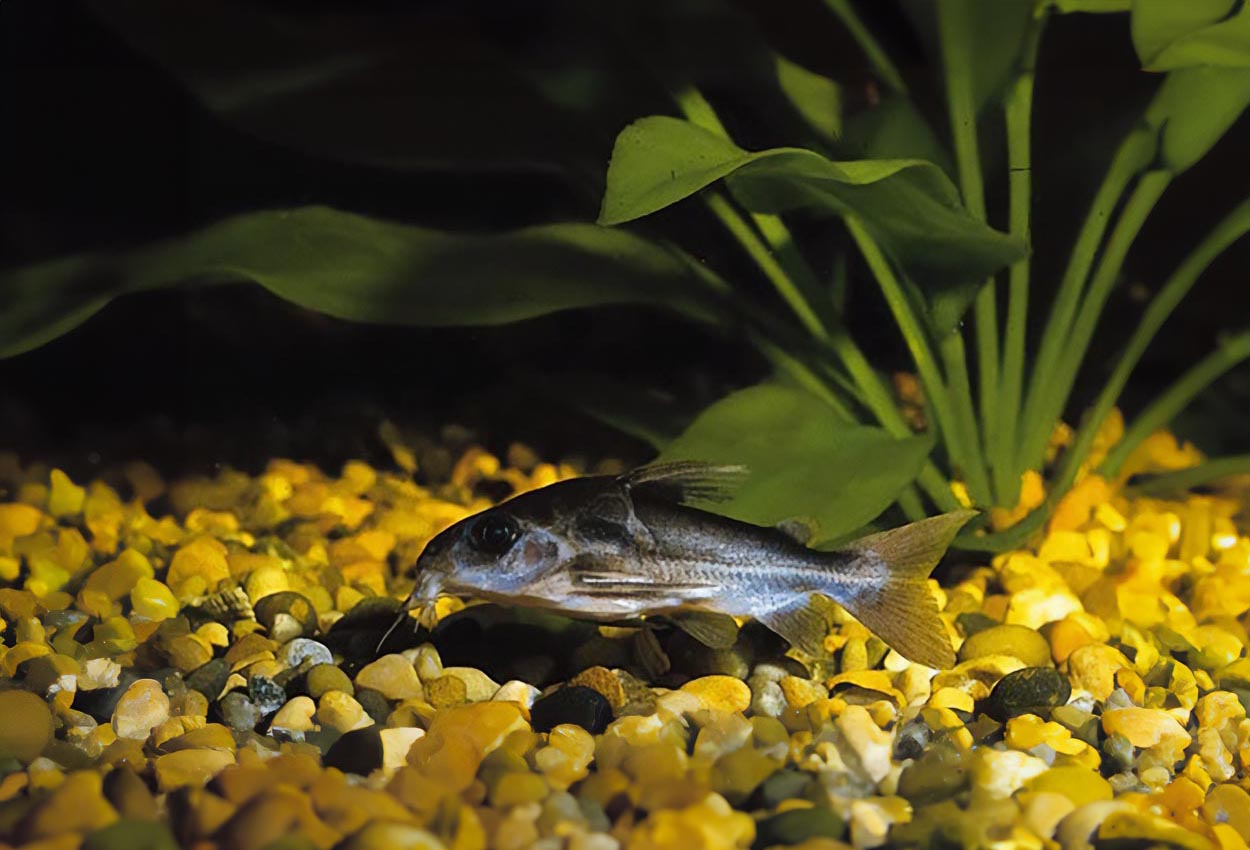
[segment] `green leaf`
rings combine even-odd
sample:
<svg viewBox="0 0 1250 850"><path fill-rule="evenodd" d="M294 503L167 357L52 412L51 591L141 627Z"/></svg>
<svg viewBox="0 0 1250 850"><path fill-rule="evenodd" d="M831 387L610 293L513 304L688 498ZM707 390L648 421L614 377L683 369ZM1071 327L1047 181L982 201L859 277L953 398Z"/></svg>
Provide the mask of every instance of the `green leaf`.
<svg viewBox="0 0 1250 850"><path fill-rule="evenodd" d="M1051 0L1050 5L1061 13L1083 12L1088 13L1117 13L1129 11L1134 0Z"/></svg>
<svg viewBox="0 0 1250 850"><path fill-rule="evenodd" d="M858 112L848 119L837 151L851 158L876 159L917 159L929 161L941 168L949 176L956 172L950 152L943 145L932 128L909 98L902 95L887 95L880 102Z"/></svg>
<svg viewBox="0 0 1250 850"><path fill-rule="evenodd" d="M1143 66L1148 70L1161 71L1205 65L1250 69L1250 5L1241 0L1133 0L1131 21L1133 42Z"/></svg>
<svg viewBox="0 0 1250 850"><path fill-rule="evenodd" d="M1019 240L994 230L969 215L961 205L957 191L947 176L934 164L918 160L864 160L835 162L804 148L778 148L752 154L688 122L659 115L638 120L620 133L614 146L599 223L619 224L653 213L695 193L719 179L725 179L737 199L751 211L774 214L800 209L837 215L855 215L929 297L930 318L940 333L955 325L984 278L1025 255L1026 249Z"/></svg>
<svg viewBox="0 0 1250 850"><path fill-rule="evenodd" d="M843 94L840 86L828 78L808 70L778 55L776 61L778 83L791 103L808 124L826 142L836 141L842 133L842 116Z"/></svg>
<svg viewBox="0 0 1250 850"><path fill-rule="evenodd" d="M1208 152L1250 104L1250 71L1236 68L1210 66L1182 68L1169 72L1146 113L1146 122L1160 133L1159 159L1162 165L1177 174L1189 168Z"/></svg>
<svg viewBox="0 0 1250 850"><path fill-rule="evenodd" d="M907 484L915 479L932 446L924 436L897 440L879 428L848 424L837 418L826 404L806 393L772 384L761 384L734 393L709 407L660 455L662 460L689 459L748 466L751 474L734 500L715 509L731 517L761 525L774 525L783 520L801 516L816 519L822 540L837 537L869 523L890 505Z"/></svg>
<svg viewBox="0 0 1250 850"><path fill-rule="evenodd" d="M660 304L701 320L715 320L720 307L678 253L632 234L588 224L553 224L494 235L463 235L385 221L322 207L257 212L226 219L188 236L125 253L85 255L28 266L0 274L0 358L30 350L81 323L112 298L125 293L189 283L254 282L303 307L352 321L431 326L504 324L566 309L625 303Z"/></svg>

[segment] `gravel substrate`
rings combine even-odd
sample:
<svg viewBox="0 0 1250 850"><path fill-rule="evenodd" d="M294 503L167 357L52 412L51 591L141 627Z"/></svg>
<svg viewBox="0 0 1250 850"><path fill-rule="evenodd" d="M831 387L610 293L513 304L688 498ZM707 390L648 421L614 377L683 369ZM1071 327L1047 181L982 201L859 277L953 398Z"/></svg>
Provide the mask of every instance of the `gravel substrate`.
<svg viewBox="0 0 1250 850"><path fill-rule="evenodd" d="M1246 656L1250 577L1245 494L1185 494L1172 501L1127 498L1118 484L1088 475L1061 504L1039 544L958 573L956 584L933 587L960 659L954 670L936 671L909 663L847 618L826 638L832 660L805 658L750 622L730 650L708 650L677 630L606 628L535 612L443 599L435 629L400 628L375 652L410 586L415 559L433 533L505 496L576 474L575 469L540 463L521 445L500 459L474 447L410 474L421 460L396 443L396 472L350 462L336 475L280 459L255 478L235 471L170 484L141 463L98 481L75 483L58 470L0 459L0 846L70 850L389 848L629 850L772 847L1116 848L1242 849L1250 839L1250 660ZM1133 470L1175 467L1197 459L1166 435L1155 435L1126 466Z"/></svg>

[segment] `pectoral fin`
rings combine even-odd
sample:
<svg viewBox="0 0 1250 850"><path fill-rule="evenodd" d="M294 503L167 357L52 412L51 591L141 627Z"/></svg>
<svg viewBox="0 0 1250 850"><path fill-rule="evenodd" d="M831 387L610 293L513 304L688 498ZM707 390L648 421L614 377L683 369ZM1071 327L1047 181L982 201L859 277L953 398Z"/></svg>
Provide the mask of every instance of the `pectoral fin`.
<svg viewBox="0 0 1250 850"><path fill-rule="evenodd" d="M683 611L668 615L668 619L677 627L704 645L714 649L725 649L733 646L737 640L739 628L735 619L728 615L707 611Z"/></svg>
<svg viewBox="0 0 1250 850"><path fill-rule="evenodd" d="M807 654L817 657L828 657L823 643L828 633L830 624L827 616L828 604L814 596L800 596L793 601L772 610L756 614L757 620Z"/></svg>

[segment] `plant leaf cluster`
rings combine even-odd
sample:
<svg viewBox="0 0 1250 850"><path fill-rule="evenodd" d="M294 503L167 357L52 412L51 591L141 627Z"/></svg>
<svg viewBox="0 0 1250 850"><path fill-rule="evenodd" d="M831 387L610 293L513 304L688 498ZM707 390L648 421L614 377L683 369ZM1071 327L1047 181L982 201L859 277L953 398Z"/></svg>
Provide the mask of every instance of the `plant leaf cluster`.
<svg viewBox="0 0 1250 850"><path fill-rule="evenodd" d="M0 273L0 356L18 355L71 330L116 297L157 287L251 282L305 308L352 321L431 326L492 326L565 310L643 303L742 339L773 366L775 376L704 409L677 437L640 410L614 419L670 456L748 464L756 473L726 511L744 520L770 524L796 515L814 518L826 540L853 534L895 504L911 519L957 507L956 481L979 508L1014 506L1027 470L1049 475L1047 503L1015 527L995 534L968 531L959 545L990 550L1015 545L1036 529L1083 468L1097 432L1154 335L1212 261L1250 229L1250 200L1233 209L1160 286L1068 448L1049 468L1046 445L1070 398L1134 240L1177 176L1200 163L1250 105L1250 4L1237 0L900 0L898 8L941 71L942 103L924 103L851 0L824 0L830 34L853 46L872 79L867 88L817 72L772 49L747 13L727 0L658 0L610 10L570 1L550 4L556 42L510 50L481 32L467 32L451 47L427 35L414 14L330 11L296 16L267 5L232 4L174 11L155 0L90 2L101 21L177 79L215 117L266 140L311 154L409 173L475 171L543 172L587 194L586 219L477 233L437 229L318 206L246 212L170 240L122 252L72 255ZM1048 19L1065 14L1127 14L1141 67L1161 78L1154 97L1118 147L1089 206L1059 281L1032 280L1033 96L1036 61ZM1101 468L1113 475L1132 448L1228 369L1250 357L1249 327L1235 331L1144 410ZM901 399L860 347L845 301L850 286L881 299L913 363L922 391ZM706 264L653 216L705 219L750 263L746 276ZM987 210L986 168L1003 168L1008 213L1000 222ZM1029 313L1048 311L1037 345L1028 345ZM717 101L753 108L723 120ZM214 52L231 43L229 62Z"/></svg>

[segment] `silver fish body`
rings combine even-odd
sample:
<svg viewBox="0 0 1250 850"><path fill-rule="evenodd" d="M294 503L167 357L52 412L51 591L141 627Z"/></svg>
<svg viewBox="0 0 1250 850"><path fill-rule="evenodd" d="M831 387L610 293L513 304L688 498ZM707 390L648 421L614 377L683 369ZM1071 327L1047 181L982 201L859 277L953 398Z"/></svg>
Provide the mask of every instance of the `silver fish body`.
<svg viewBox="0 0 1250 850"><path fill-rule="evenodd" d="M510 604L542 607L580 618L607 621L692 612L753 617L809 653L822 655L832 599L906 656L934 667L948 667L955 658L925 579L970 513L946 514L864 539L836 553L817 551L778 529L748 524L687 505L685 501L726 499L741 469L686 462L649 466L620 477L600 476L575 479L523 494L446 529L430 542L417 562L418 583L406 607L426 606L442 593L464 595Z"/></svg>

